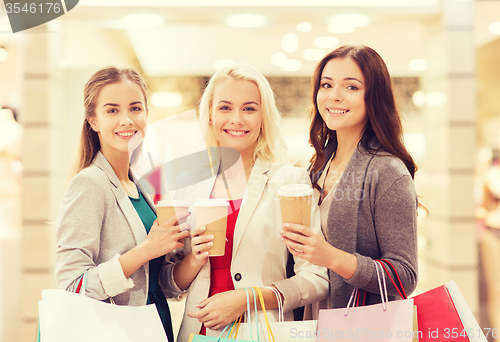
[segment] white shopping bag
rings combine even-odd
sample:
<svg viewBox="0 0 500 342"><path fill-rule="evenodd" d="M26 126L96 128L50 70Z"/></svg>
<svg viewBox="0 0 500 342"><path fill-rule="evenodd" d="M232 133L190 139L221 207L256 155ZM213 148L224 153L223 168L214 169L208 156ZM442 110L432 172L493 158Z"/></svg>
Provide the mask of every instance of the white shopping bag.
<svg viewBox="0 0 500 342"><path fill-rule="evenodd" d="M155 305L135 306L122 306L110 304L93 299L81 294L55 289L42 290L42 299L39 303L39 317L41 338L43 342L126 342L168 342L167 338Z"/></svg>
<svg viewBox="0 0 500 342"><path fill-rule="evenodd" d="M465 300L455 281L453 280L445 284L453 301L453 303L461 320L465 330L468 332L468 337L471 342L486 342L487 340L483 332L473 314L471 310Z"/></svg>
<svg viewBox="0 0 500 342"><path fill-rule="evenodd" d="M240 323L238 328L236 337L237 339L248 340L266 341L273 342L268 333L267 326L268 322L272 332L272 336L276 342L285 342L289 341L298 342L315 342L317 334L317 320L293 321L284 321L283 310L283 304L278 290L272 287L267 287L275 293L278 304L278 322L270 322L267 317L263 312L258 313L258 317L247 319L253 323ZM223 330L218 331L207 329L206 336L219 336ZM257 331L259 337L257 339ZM250 312L247 317L250 317Z"/></svg>

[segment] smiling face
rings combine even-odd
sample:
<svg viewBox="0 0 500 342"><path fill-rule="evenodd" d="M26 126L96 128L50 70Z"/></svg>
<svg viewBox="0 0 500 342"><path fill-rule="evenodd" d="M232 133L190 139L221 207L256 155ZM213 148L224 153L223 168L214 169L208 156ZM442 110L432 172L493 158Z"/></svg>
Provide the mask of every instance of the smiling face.
<svg viewBox="0 0 500 342"><path fill-rule="evenodd" d="M366 124L367 118L364 98L365 94L365 79L358 65L351 58L332 58L325 66L321 75L320 84L316 99L319 112L329 129L342 133L355 134L360 136Z"/></svg>
<svg viewBox="0 0 500 342"><path fill-rule="evenodd" d="M92 129L98 133L101 146L101 152L106 156L113 154L129 153L129 144L130 140L138 135L144 136L145 132L147 113L145 109L145 98L140 86L128 80L124 80L117 83L108 84L102 88L96 101L95 110L95 116L88 119Z"/></svg>
<svg viewBox="0 0 500 342"><path fill-rule="evenodd" d="M251 81L229 78L216 86L213 98L209 124L212 126L214 134L220 146L234 148L239 151L244 159L253 157L255 146L260 133L263 117L261 106L261 96L257 85Z"/></svg>

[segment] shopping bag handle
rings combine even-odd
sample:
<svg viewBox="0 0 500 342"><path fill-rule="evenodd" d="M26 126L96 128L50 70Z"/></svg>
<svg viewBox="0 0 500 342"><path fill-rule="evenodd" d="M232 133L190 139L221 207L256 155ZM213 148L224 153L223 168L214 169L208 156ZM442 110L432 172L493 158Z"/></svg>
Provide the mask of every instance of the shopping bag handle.
<svg viewBox="0 0 500 342"><path fill-rule="evenodd" d="M383 310L386 311L387 309L386 304L388 301L388 295L387 290L386 283L383 270L381 265L375 260L374 261L377 272L377 275L380 293L381 293L382 303ZM383 281L383 285L384 287L382 290L382 283ZM380 278L382 278L382 282L381 282ZM385 303L384 301L385 298Z"/></svg>
<svg viewBox="0 0 500 342"><path fill-rule="evenodd" d="M244 288L246 293L247 301L247 322L249 326L250 340L253 340L251 318L251 312L249 298L249 293L248 288ZM256 323L257 329L257 341L260 341L259 337L258 324L257 315L256 296L254 291L253 288L249 288L252 290L253 294L254 302L254 306L256 311L256 315L257 325ZM235 334L235 338L236 340L236 336Z"/></svg>
<svg viewBox="0 0 500 342"><path fill-rule="evenodd" d="M79 278L78 284L74 292L74 293L85 294L85 292L87 285L88 270L86 270L83 275L82 274Z"/></svg>
<svg viewBox="0 0 500 342"><path fill-rule="evenodd" d="M271 329L270 325L265 308L265 304L262 292L260 288L256 287L253 288L257 291L261 305L262 311L263 311L266 322L267 330L270 342L272 338L272 340L274 342L275 342L274 336Z"/></svg>
<svg viewBox="0 0 500 342"><path fill-rule="evenodd" d="M257 341L260 341L259 327L258 320L258 313L256 300L257 296L254 292L257 292L263 313L265 318L268 336L268 341L271 342L271 341L275 342L275 339L271 329L268 317L266 312L264 298L261 289L257 287L253 287L249 289L254 293L254 304L256 321L257 331ZM241 315L236 322L230 323L233 324L229 333L228 338L236 339L238 333L239 327L242 317ZM247 322L249 326L250 336L250 340L253 341L252 323L251 321L249 299L249 293L247 288L245 288L246 293L247 297L247 313L248 317ZM234 336L231 335L235 327L236 325L236 330ZM219 336L219 339L225 330L229 327L229 324Z"/></svg>
<svg viewBox="0 0 500 342"><path fill-rule="evenodd" d="M232 322L225 327L221 333L220 333L216 342L218 342L226 330L231 327L227 337L229 339L236 339L238 334L239 328L244 314L241 314L236 321ZM250 340L253 340L252 332L251 319L251 311L249 296L249 292L247 288L244 288L246 294L247 308L247 313L249 326L250 336ZM257 316L257 311L256 298L255 293L253 289L251 289L254 295L254 305L256 312ZM258 331L258 323L257 326L257 341L260 341ZM235 332L233 337L233 331Z"/></svg>
<svg viewBox="0 0 500 342"><path fill-rule="evenodd" d="M376 261L378 260L373 260L376 269L379 288L381 297L382 305L383 310L386 311L387 309L386 303L388 302L388 296L385 278L383 274L382 266ZM348 316L349 310L352 302L352 307L356 306L355 305L355 299L358 294L358 288L354 286L351 296L349 300L345 311L344 316ZM383 288L381 287L383 283Z"/></svg>
<svg viewBox="0 0 500 342"><path fill-rule="evenodd" d="M232 330L232 326L234 322L231 323L225 326L224 328L217 338L216 342L219 342L222 337L222 336L224 333L228 328L229 327L231 326L231 332ZM191 340L192 339L188 340L191 341Z"/></svg>
<svg viewBox="0 0 500 342"><path fill-rule="evenodd" d="M275 295L277 300L278 306L278 322L284 322L283 306L283 302L281 296L279 292L275 287L271 286L265 286L265 288L267 288L271 290Z"/></svg>
<svg viewBox="0 0 500 342"><path fill-rule="evenodd" d="M398 293L402 299L407 299L407 296L405 291L398 273L393 264L389 261L385 259L381 259L379 260L375 260L379 262L387 275L398 292ZM397 284L395 281L388 270L383 262L387 263L389 268L391 268L397 279Z"/></svg>
<svg viewBox="0 0 500 342"><path fill-rule="evenodd" d="M233 331L235 331L235 334L233 338L236 338L237 335L239 330L240 325L243 315L240 315L237 320L231 323L231 328L227 338L230 339L231 339L233 335ZM222 334L221 332L220 337ZM235 329L236 327L236 331Z"/></svg>

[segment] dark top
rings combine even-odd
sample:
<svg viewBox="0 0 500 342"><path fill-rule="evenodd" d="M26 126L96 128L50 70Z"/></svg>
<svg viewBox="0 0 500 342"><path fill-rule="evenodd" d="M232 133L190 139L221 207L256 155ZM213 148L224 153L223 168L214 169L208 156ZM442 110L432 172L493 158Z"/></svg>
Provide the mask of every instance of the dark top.
<svg viewBox="0 0 500 342"><path fill-rule="evenodd" d="M158 281L158 275L162 264L164 260L164 255L155 259L149 261L149 287L147 304L155 304L167 336L169 341L174 341L171 317L169 307L165 297L160 289ZM141 220L148 234L149 234L153 223L157 217L141 193L138 188L139 198L135 198L129 197Z"/></svg>

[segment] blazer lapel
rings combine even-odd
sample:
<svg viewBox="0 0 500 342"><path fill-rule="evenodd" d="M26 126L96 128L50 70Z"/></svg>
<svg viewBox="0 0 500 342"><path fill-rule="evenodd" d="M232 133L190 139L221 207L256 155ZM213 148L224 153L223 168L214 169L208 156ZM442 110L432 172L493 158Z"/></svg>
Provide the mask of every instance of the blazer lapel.
<svg viewBox="0 0 500 342"><path fill-rule="evenodd" d="M103 170L107 175L110 182L110 187L116 199L118 205L125 217L128 223L135 240L136 245L142 242L146 239L146 231L142 222L134 207L120 183L110 164L101 152L98 152L93 163Z"/></svg>
<svg viewBox="0 0 500 342"><path fill-rule="evenodd" d="M131 171L131 175L134 182L137 186L148 204L154 213L157 215L156 208L156 207L152 199L152 194L156 194L156 190L150 182L144 178L139 178L136 174Z"/></svg>
<svg viewBox="0 0 500 342"><path fill-rule="evenodd" d="M257 159L253 168L246 188L244 197L239 211L234 233L233 252L233 259L241 243L242 238L248 225L248 223L254 212L261 198L269 178L267 174L270 170L271 162L262 161Z"/></svg>

